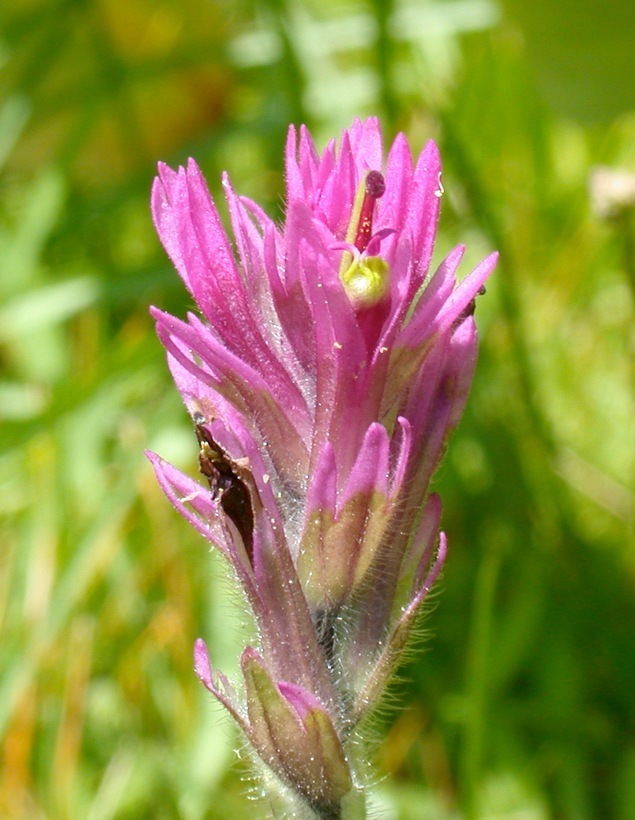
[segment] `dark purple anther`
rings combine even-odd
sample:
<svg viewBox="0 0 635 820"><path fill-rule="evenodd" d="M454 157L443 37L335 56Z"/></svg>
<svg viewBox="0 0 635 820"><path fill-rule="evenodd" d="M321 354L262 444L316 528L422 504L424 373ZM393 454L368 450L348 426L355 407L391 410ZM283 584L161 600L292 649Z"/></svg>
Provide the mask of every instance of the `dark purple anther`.
<svg viewBox="0 0 635 820"><path fill-rule="evenodd" d="M385 192L386 185L383 175L378 171L372 171L368 172L365 183L366 195L374 199L381 198Z"/></svg>

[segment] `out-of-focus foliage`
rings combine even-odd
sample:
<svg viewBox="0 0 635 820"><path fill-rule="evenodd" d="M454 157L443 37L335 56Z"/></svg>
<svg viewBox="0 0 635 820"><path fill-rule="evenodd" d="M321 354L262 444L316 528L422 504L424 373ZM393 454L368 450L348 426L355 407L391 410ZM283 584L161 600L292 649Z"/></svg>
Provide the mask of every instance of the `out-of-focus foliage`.
<svg viewBox="0 0 635 820"><path fill-rule="evenodd" d="M533 71L542 91L560 113L589 122L605 122L632 109L635 104L635 50L633 40L634 17L632 7L621 0L560 0L553 2L526 3L521 0L502 0L503 5L521 26Z"/></svg>
<svg viewBox="0 0 635 820"><path fill-rule="evenodd" d="M584 5L584 20L571 26L543 0L507 17L492 0L335 2L194 0L5 0L0 7L0 647L0 815L13 818L215 818L260 816L265 808L247 802L232 730L192 675L191 645L199 634L209 640L217 666L231 671L247 628L218 561L162 498L140 452L149 446L195 474L195 442L147 316L150 302L181 315L191 304L153 235L147 196L156 160L177 163L196 155L218 195L220 170L229 169L236 188L280 212L282 146L288 122L305 121L325 141L357 115L380 114L389 133L404 129L415 146L434 136L443 150L446 194L437 258L455 242L468 243L468 266L494 247L503 253L500 266L477 309L482 349L472 401L438 477L451 549L442 591L426 623L432 633L424 653L414 654L396 691L406 709L377 719L388 736L378 756L377 816L390 818L635 817L635 556L633 552L635 227L628 207L605 221L592 211L586 181L598 163L635 172L635 107L629 78L589 71L604 32L635 24L629 4ZM546 13L558 16L545 34Z"/></svg>

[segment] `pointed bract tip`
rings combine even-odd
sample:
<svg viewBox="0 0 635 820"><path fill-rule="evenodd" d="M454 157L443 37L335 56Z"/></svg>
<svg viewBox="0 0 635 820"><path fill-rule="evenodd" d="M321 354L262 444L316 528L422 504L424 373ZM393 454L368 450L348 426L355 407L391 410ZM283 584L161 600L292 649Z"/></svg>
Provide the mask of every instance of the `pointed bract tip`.
<svg viewBox="0 0 635 820"><path fill-rule="evenodd" d="M207 648L205 642L200 638L196 640L194 647L194 669L196 674L204 685L208 688L213 686L211 666Z"/></svg>

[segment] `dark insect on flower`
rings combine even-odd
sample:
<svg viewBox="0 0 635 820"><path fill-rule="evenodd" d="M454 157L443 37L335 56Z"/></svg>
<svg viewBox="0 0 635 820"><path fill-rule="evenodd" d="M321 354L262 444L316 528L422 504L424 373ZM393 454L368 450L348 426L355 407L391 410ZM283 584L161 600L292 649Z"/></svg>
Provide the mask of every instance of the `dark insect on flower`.
<svg viewBox="0 0 635 820"><path fill-rule="evenodd" d="M455 322L455 327L459 324L466 318L474 315L476 307L476 297L479 296L485 295L486 291L485 285L481 285L478 290L474 297L468 304L459 316Z"/></svg>
<svg viewBox="0 0 635 820"><path fill-rule="evenodd" d="M196 433L200 448L198 458L200 471L207 479L214 498L218 500L223 510L238 530L243 540L247 553L251 557L253 542L254 519L249 488L237 473L240 468L221 448L202 423L196 420Z"/></svg>

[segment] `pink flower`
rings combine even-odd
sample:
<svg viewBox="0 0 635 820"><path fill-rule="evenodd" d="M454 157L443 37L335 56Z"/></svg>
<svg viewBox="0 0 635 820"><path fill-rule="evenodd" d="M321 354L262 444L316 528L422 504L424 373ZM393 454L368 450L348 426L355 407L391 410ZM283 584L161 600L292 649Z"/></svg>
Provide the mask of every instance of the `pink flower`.
<svg viewBox="0 0 635 820"><path fill-rule="evenodd" d="M438 532L442 504L428 489L450 433L460 419L473 374L477 343L472 304L497 260L492 254L459 283L455 275L464 249L454 249L433 274L429 275L442 189L438 150L429 142L413 166L407 139L399 134L384 161L378 120L357 121L319 155L306 128L290 129L286 150L286 219L278 226L252 201L235 194L226 176L223 183L233 229L233 248L195 162L175 172L161 164L152 197L153 216L160 238L200 310L183 321L152 309L173 376L197 428L206 488L150 453L159 481L172 504L228 559L254 613L260 636L259 652L248 647L243 654L244 701L211 666L203 642L196 643L196 669L203 683L227 706L270 769L320 816L328 816L360 779L350 752L354 728L379 698L398 661L417 614L445 558L445 537Z"/></svg>

